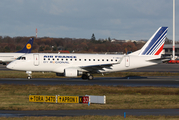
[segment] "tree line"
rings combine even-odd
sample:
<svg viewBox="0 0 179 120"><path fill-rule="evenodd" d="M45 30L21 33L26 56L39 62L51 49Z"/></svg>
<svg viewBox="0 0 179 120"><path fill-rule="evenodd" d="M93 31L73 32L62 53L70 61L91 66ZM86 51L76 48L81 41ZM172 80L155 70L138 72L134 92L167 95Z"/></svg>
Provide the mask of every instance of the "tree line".
<svg viewBox="0 0 179 120"><path fill-rule="evenodd" d="M142 43L130 42L120 42L120 40L117 42L112 43L112 42L108 40L104 40L100 39L101 40L89 39L84 39L66 38L56 38L42 37L44 38L40 38L34 39L33 47L32 48L32 52L54 52L58 52L58 50L67 50L71 52L80 53L90 53L109 52L121 52L126 53L126 51L136 51L136 50L141 48L143 45ZM15 52L22 49L26 43L30 38L31 37L14 37L12 38L7 36L5 37L0 36L0 52Z"/></svg>
<svg viewBox="0 0 179 120"><path fill-rule="evenodd" d="M42 53L48 53L52 52L55 53L59 51L60 50L68 50L69 52L80 53L93 53L112 52L121 52L125 53L128 51L135 51L141 48L144 44L145 43L131 42L123 42L119 40L116 42L111 42L110 38L109 38L106 40L102 39L96 40L94 36L93 35L91 39L86 39L66 38L54 38L46 37L38 38L34 38L34 44L33 42L32 52L35 53L39 52ZM0 36L0 52L15 52L21 50L27 42L31 37L12 37L6 36L4 37ZM168 43L172 42L169 40L167 40Z"/></svg>

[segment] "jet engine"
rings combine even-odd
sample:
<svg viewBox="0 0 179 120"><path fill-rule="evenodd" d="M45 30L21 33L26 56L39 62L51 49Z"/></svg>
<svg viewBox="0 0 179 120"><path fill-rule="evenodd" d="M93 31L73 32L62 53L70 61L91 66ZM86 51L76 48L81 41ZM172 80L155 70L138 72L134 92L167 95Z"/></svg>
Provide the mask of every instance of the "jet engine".
<svg viewBox="0 0 179 120"><path fill-rule="evenodd" d="M81 74L83 74L76 69L74 68L68 68L64 70L64 76L69 77L76 77L80 75Z"/></svg>
<svg viewBox="0 0 179 120"><path fill-rule="evenodd" d="M66 68L65 70L64 68L64 73L56 73L57 76L61 76L72 77L76 77L82 74L82 72L81 72L75 68Z"/></svg>

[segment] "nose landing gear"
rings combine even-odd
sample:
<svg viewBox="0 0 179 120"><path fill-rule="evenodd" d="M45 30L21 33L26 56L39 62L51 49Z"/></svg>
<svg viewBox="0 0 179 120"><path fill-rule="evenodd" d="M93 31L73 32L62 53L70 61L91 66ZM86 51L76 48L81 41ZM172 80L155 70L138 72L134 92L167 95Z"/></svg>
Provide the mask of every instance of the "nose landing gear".
<svg viewBox="0 0 179 120"><path fill-rule="evenodd" d="M27 76L28 74L27 79L31 79L32 77L31 73L32 75L32 71L26 71Z"/></svg>

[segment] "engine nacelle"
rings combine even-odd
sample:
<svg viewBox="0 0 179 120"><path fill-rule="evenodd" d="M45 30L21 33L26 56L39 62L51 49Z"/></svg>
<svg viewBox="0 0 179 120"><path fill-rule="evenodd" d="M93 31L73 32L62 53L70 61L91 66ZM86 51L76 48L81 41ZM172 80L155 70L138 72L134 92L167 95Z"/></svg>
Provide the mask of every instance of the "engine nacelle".
<svg viewBox="0 0 179 120"><path fill-rule="evenodd" d="M75 68L68 68L64 69L64 76L69 77L76 77L80 75L81 73Z"/></svg>

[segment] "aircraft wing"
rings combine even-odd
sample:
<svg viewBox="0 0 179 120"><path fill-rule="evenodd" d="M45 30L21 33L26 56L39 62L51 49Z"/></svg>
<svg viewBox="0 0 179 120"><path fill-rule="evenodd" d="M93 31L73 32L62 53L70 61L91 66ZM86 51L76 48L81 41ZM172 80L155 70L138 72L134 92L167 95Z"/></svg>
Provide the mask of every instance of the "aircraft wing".
<svg viewBox="0 0 179 120"><path fill-rule="evenodd" d="M95 73L99 70L105 70L102 68L113 69L110 67L116 64L120 64L121 62L125 56L122 56L120 60L116 63L103 64L93 65L84 66L80 66L80 68L93 73L94 71Z"/></svg>
<svg viewBox="0 0 179 120"><path fill-rule="evenodd" d="M114 64L101 64L97 65L92 65L86 66L82 66L79 68L86 70L90 72L95 72L99 70L103 70L103 68L112 69L111 66Z"/></svg>

